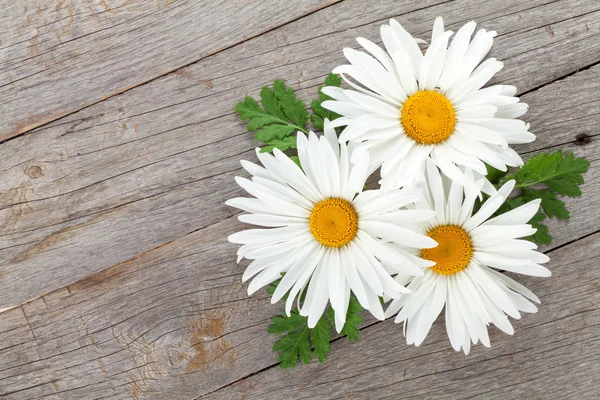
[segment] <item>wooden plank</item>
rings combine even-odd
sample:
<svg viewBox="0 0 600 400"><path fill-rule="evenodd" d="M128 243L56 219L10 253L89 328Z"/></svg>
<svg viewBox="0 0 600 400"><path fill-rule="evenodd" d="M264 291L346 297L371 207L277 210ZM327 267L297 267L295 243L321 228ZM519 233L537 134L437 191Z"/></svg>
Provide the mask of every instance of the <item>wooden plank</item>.
<svg viewBox="0 0 600 400"><path fill-rule="evenodd" d="M519 321L515 338L496 334L491 352L478 347L469 358L452 352L439 325L421 350L404 346L398 330L390 321L367 328L357 346L336 341L329 364L300 368L292 374L279 372L271 348L274 337L266 334L267 320L279 310L261 293L248 299L240 279L243 268L234 264L235 246L224 242L227 235L242 228L222 201L243 192L231 183L240 172L238 159L252 157L252 142L230 110L235 101L276 77L297 77L300 95L307 100L325 73L342 58L315 36L329 33L337 48L359 35L374 37L376 23L361 24L415 7L400 3L377 2L380 8L363 15L364 3L347 1L217 55L143 87L138 88L0 146L2 177L0 202L5 223L0 243L2 259L13 261L0 266L0 296L39 295L70 282L77 282L0 315L0 399L169 399L265 397L265 389L274 389L270 397L345 397L351 390L356 398L458 396L471 387L470 395L496 399L506 387L518 398L535 398L541 388L549 388L544 398L555 398L561 389L568 398L585 398L597 372L588 361L597 358L598 347L593 335L598 318L597 275L593 267L598 256L598 235L552 251L553 279L524 279L544 301L539 313ZM516 34L508 40L498 37L496 57L532 42L551 50L572 46L559 62L534 73L538 53L520 60L527 74L518 78L523 91L597 61L593 36L580 26L590 18L590 29L598 31L597 13L553 24L553 37L543 25L592 10L591 3L564 1L510 15L525 7L514 2L496 3L457 1L407 14L407 22L428 32L432 18L451 9L457 25L465 14L494 25L502 19ZM555 248L599 229L600 184L590 178L600 174L600 146L595 135L587 145L575 146L572 135L584 132L594 135L598 120L598 66L524 95L532 110L529 119L541 139L519 150L529 154L545 147L569 149L592 160L583 198L568 202L575 211L572 221L555 230ZM567 369L576 388L564 388ZM276 68L282 55L292 58ZM6 297L9 303L19 304L18 297ZM404 368L408 371L404 381L398 383ZM212 88L200 80L210 76ZM322 22L335 17L334 27ZM251 72L240 72L240 62ZM82 280L79 278L112 266ZM564 106L564 114L553 112ZM243 378L270 367L248 379Z"/></svg>
<svg viewBox="0 0 600 400"><path fill-rule="evenodd" d="M234 268L230 259L234 246L223 241L223 237L238 228L238 222L230 218L73 285L0 315L0 327L20 317L19 331L8 337L21 336L20 342L7 350L0 350L0 359L31 347L37 352L31 359L0 366L0 394L1 398L25 400L55 394L62 399L93 399L108 396L115 399L155 397L163 399L191 398L215 389L244 375L255 366L261 354L269 354L267 341L254 342L254 338L266 336L265 325L272 312L264 295L248 299L240 281L240 270ZM27 333L36 339L23 337L23 312L31 329ZM269 366L272 361L267 358L257 365Z"/></svg>
<svg viewBox="0 0 600 400"><path fill-rule="evenodd" d="M237 392L261 399L263 383L277 392L276 398L299 393L314 398L326 397L329 391L343 395L345 390L359 390L343 377L359 376L361 382L373 380L373 376L356 374L356 361L350 354L366 358L379 376L389 376L388 371L375 368L391 368L396 372L413 364L424 365L406 376L422 383L412 389L454 385L450 390L461 390L467 383L477 388L474 394L485 389L478 380L466 380L481 371L490 391L501 388L511 376L510 384L520 383L511 368L516 367L532 373L543 363L552 366L553 375L560 376L563 361L579 375L590 370L585 361L595 355L591 334L598 313L582 311L582 307L598 308L598 296L596 259L600 253L597 235L551 252L553 277L549 279L522 278L543 299L540 313L517 322L517 336L513 338L494 332L494 348L487 353L479 347L467 358L451 350L439 323L423 348L415 349L401 345L400 329L389 321L367 329L358 346L336 341L329 362L323 366L301 367L291 375L280 375L276 367L221 391L217 390L256 372L277 365L271 347L275 337L265 333L270 318L281 309L281 305L271 306L263 292L248 298L241 282L242 266L235 266L235 246L224 241L227 235L243 227L232 215L201 229L15 309L0 314L0 360L11 360L0 367L0 394L1 398L20 400L40 398L75 399L125 398L190 399L217 391L208 398L237 398ZM552 225L555 247L599 230L600 183L589 178L600 174L600 141L594 140L585 146L557 144L593 161L584 189L585 197L567 201L575 214L569 223ZM307 377L319 384L326 381L334 373L333 389L326 383L307 392L288 393L275 383L287 382L297 392L298 385L305 386ZM211 193L232 180L234 172L223 174L218 186L212 183L215 178L201 180ZM446 371L449 365L458 369L433 382L432 370ZM528 350L541 337L549 342L546 348ZM492 380L495 369L506 372L499 381ZM393 345L393 351L381 346L383 338ZM553 350L551 336L555 333L560 341ZM580 85L577 74L569 79L575 85ZM574 329L571 336L560 332L565 329ZM232 188L232 195L241 195L240 189ZM473 363L484 360L485 369ZM399 362L416 357L419 362ZM585 324L591 331L576 330ZM577 357L583 360L581 365L573 364ZM389 379L400 379L394 372Z"/></svg>
<svg viewBox="0 0 600 400"><path fill-rule="evenodd" d="M25 0L21 1L1 0L0 5L0 18L2 29L2 40L0 44L0 112L3 117L0 135L2 141L122 92L167 73L333 3L340 0L310 0L296 1L291 4L275 0L259 1L218 1L198 2L183 0L156 0L142 1L120 0L84 1L72 0Z"/></svg>
<svg viewBox="0 0 600 400"><path fill-rule="evenodd" d="M248 298L240 281L242 267L235 267L231 258L235 247L222 239L240 227L234 218L229 218L117 266L0 315L1 337L8 346L0 350L0 359L10 361L0 367L0 395L3 399L22 400L41 398L74 399L126 398L191 399L213 392L208 398L263 398L267 389L276 398L304 396L322 398L367 388L380 392L352 393L358 397L378 398L399 390L394 384L402 378L401 392L413 394L450 384L449 393L459 393L469 384L475 394L520 382L512 369L517 366L526 381L538 377L539 365L556 368L552 376L559 377L563 367L574 371L576 381L589 379L596 372L586 362L596 356L598 349L595 332L599 316L598 268L593 267L600 256L600 243L598 234L551 252L553 277L549 279L519 278L543 299L538 315L528 315L515 323L517 336L511 338L492 329L493 348L487 352L478 345L468 358L453 351L444 335L443 323L438 323L424 346L419 349L402 345L401 329L390 321L366 328L359 343L336 342L327 364L300 368L293 372L280 372L276 366L246 380L239 379L276 364L275 356L270 350L274 337L266 333L269 318L281 307L270 306L268 297L261 293ZM482 374L481 382L494 382L483 386L473 375ZM586 386L576 385L579 395Z"/></svg>
<svg viewBox="0 0 600 400"><path fill-rule="evenodd" d="M400 325L393 324L391 320L363 329L360 342L354 344L343 340L336 342L327 365L310 365L291 371L274 367L199 399L261 399L266 398L317 399L472 399L592 399L598 396L596 377L600 371L600 341L597 332L600 321L600 271L594 265L600 261L600 234L598 233L551 253L550 269L554 275L548 279L526 277L521 280L542 298L542 305L536 314L528 314L513 323L516 333L511 338L494 328L490 328L491 350L479 345L473 348L469 356L454 352L448 341L443 320L437 321L422 347L406 346Z"/></svg>
<svg viewBox="0 0 600 400"><path fill-rule="evenodd" d="M523 48L532 56L519 59L520 67L529 75L520 75L516 82L503 72L500 77L528 91L542 79L547 81L593 62L600 45L594 38L600 27L596 3L568 0L544 5L542 1L532 3L527 7L517 0L500 3L490 0L478 4L462 1L425 6L417 11L408 3L382 2L364 15L361 1L348 1L321 11L146 85L110 99L25 136L1 144L0 216L5 221L0 241L0 308L14 306L136 256L153 248L228 217L235 211L223 206L223 201L237 193L231 176L239 172L238 159L255 159L251 149L256 145L232 112L233 105L247 93L255 94L259 86L283 75L296 86L302 98L309 99L328 70L342 61L341 48L360 35L374 38L382 19L408 13L403 20L409 29L424 37L436 15L446 14L449 26L463 24L466 15L482 20L480 25L512 33L498 38L494 52L501 59L515 54L515 48ZM550 51L569 47L571 51L558 61L540 70L531 42L544 45ZM538 114L532 114L530 120L538 133L536 118L551 116L557 106L533 92L524 98ZM576 132L592 132L597 124L598 103L593 101L584 106L593 112L574 127ZM591 72L580 90L590 99L597 99L598 75ZM548 34L547 24L553 24L553 35ZM564 133L553 144L564 143ZM336 17L332 24L322 22ZM247 70L240 73L240 62Z"/></svg>

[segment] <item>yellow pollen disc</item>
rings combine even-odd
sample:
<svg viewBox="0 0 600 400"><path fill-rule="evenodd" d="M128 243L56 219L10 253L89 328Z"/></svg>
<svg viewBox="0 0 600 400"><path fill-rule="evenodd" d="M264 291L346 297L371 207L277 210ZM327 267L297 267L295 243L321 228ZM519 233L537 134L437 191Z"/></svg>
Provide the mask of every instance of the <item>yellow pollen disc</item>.
<svg viewBox="0 0 600 400"><path fill-rule="evenodd" d="M401 123L406 134L418 143L423 144L437 144L447 139L454 131L456 120L455 111L450 101L442 94L436 91L422 90L408 97L401 109Z"/></svg>
<svg viewBox="0 0 600 400"><path fill-rule="evenodd" d="M461 227L454 225L443 225L432 229L428 232L428 236L438 242L438 247L427 249L423 249L421 254L422 258L428 260L437 262L431 269L438 274L449 275L454 274L461 271L468 266L472 256L473 250L470 236Z"/></svg>
<svg viewBox="0 0 600 400"><path fill-rule="evenodd" d="M350 242L356 236L358 228L358 215L352 204L347 200L336 198L327 198L315 204L309 219L309 224L311 232L317 241L326 246L331 247L338 248L343 246Z"/></svg>

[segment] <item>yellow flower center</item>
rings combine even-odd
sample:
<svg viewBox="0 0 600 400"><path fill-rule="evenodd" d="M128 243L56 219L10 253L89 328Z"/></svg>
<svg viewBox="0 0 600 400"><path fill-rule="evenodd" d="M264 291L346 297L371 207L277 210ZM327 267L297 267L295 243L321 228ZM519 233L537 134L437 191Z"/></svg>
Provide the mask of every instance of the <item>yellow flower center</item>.
<svg viewBox="0 0 600 400"><path fill-rule="evenodd" d="M447 275L454 274L461 271L467 267L471 259L473 252L472 244L470 236L461 227L454 225L443 225L432 229L428 232L428 236L438 242L438 247L427 249L422 249L421 258L436 262L436 265L430 268L438 274Z"/></svg>
<svg viewBox="0 0 600 400"><path fill-rule="evenodd" d="M317 203L312 210L309 220L309 224L311 232L317 241L326 246L331 247L338 248L343 246L350 242L356 236L358 229L358 215L354 207L349 201L338 198L327 198Z"/></svg>
<svg viewBox="0 0 600 400"><path fill-rule="evenodd" d="M401 109L401 123L406 134L415 141L420 144L437 144L447 139L454 131L456 120L455 111L450 101L442 94L436 91L422 90L408 97Z"/></svg>

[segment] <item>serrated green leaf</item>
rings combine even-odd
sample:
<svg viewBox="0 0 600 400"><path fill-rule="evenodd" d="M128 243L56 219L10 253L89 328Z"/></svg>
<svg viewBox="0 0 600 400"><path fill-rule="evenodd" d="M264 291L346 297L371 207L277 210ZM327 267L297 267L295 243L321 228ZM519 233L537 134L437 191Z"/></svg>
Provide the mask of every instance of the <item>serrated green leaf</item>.
<svg viewBox="0 0 600 400"><path fill-rule="evenodd" d="M276 138L267 142L268 145L262 148L261 147L261 152L270 152L276 148L282 151L284 151L290 148L296 149L297 145L297 140L296 136L289 136L282 139L278 139Z"/></svg>
<svg viewBox="0 0 600 400"><path fill-rule="evenodd" d="M291 156L290 159L295 162L297 166L298 164L298 167L302 168L300 161L298 156Z"/></svg>
<svg viewBox="0 0 600 400"><path fill-rule="evenodd" d="M276 139L282 140L287 136L291 134L295 129L293 126L288 125L272 124L273 125L268 125L257 131L255 135L255 140L264 142L268 143Z"/></svg>
<svg viewBox="0 0 600 400"><path fill-rule="evenodd" d="M285 83L281 80L276 80L274 83L274 94L278 101L281 109L284 115L298 126L305 127L308 118L308 114L302 101L297 99L293 89L289 87L286 87Z"/></svg>
<svg viewBox="0 0 600 400"><path fill-rule="evenodd" d="M340 336L347 336L349 340L355 342L359 340L360 333L359 326L363 323L363 319L357 314L363 310L363 309L357 299L351 294L349 301L348 310L346 316L346 321L344 326L340 332ZM328 312L328 317L332 325L336 324L335 323L335 313L331 307Z"/></svg>
<svg viewBox="0 0 600 400"><path fill-rule="evenodd" d="M273 347L273 350L279 353L278 359L280 362L280 366L282 369L291 368L295 368L299 357L306 364L310 364L311 360L311 352L309 338L308 340L309 330L307 326L305 328L288 334L281 337L276 341Z"/></svg>
<svg viewBox="0 0 600 400"><path fill-rule="evenodd" d="M312 114L311 115L311 121L314 127L317 129L323 130L324 128L324 119L319 115L314 113Z"/></svg>
<svg viewBox="0 0 600 400"><path fill-rule="evenodd" d="M267 286L266 293L271 296L274 294L281 280L281 278L273 282ZM288 293L281 297L283 301L286 301L288 297ZM281 272L281 275L282 279L285 274L285 272Z"/></svg>
<svg viewBox="0 0 600 400"><path fill-rule="evenodd" d="M542 222L546 217L550 218L569 219L570 214L560 196L567 196L572 197L581 196L580 186L584 181L582 174L586 173L590 164L587 160L576 157L571 153L565 154L560 150L550 153L541 153L531 158L517 171L500 179L503 183L513 178L516 182L515 188L523 190L521 194L516 197L507 199L494 215L498 215L516 208L525 203L537 199L541 199L541 209L530 222L531 226L537 229L536 233L529 238L539 244L549 244L552 240L548 227ZM491 177L495 179L499 174L488 168ZM496 186L500 185L499 181Z"/></svg>
<svg viewBox="0 0 600 400"><path fill-rule="evenodd" d="M330 341L332 338L331 330L327 319L321 317L313 329L310 329L310 340L314 350L314 354L316 355L319 362L322 363L326 360L327 354L331 349Z"/></svg>
<svg viewBox="0 0 600 400"><path fill-rule="evenodd" d="M507 175L508 169L506 171L502 171L495 168L486 163L485 164L487 172L486 177L491 183L495 185L498 184L503 177Z"/></svg>
<svg viewBox="0 0 600 400"><path fill-rule="evenodd" d="M276 117L280 120L285 120L285 116L282 110L282 108L276 95L274 90L272 90L265 85L261 90L260 95L263 108L271 115Z"/></svg>
<svg viewBox="0 0 600 400"><path fill-rule="evenodd" d="M570 197L574 197L581 196L581 191L577 184L565 179L559 178L554 179L546 181L545 183L548 187L556 192L561 195L564 195Z"/></svg>
<svg viewBox="0 0 600 400"><path fill-rule="evenodd" d="M505 177L504 181L515 178L516 183L515 187L524 190L520 197L525 201L530 201L534 199L541 199L541 214L550 218L569 219L570 215L563 201L558 198L564 196L572 197L581 196L582 192L579 186L584 182L583 174L588 171L589 161L576 157L571 153L564 154L561 150L550 153L541 153L531 158L518 170L514 173ZM547 226L538 221L532 221L532 226L537 228L537 233L533 235L533 239L539 244L549 244L552 239Z"/></svg>
<svg viewBox="0 0 600 400"><path fill-rule="evenodd" d="M340 87L341 85L341 77L338 75L333 73L329 73L325 79L325 85L328 86L333 86Z"/></svg>
<svg viewBox="0 0 600 400"><path fill-rule="evenodd" d="M276 316L271 319L271 324L268 328L268 333L275 334L279 334L287 332L292 332L298 329L307 324L307 317L302 316L295 310L291 312L289 318L284 312L280 316Z"/></svg>
<svg viewBox="0 0 600 400"><path fill-rule="evenodd" d="M571 192L575 196L580 195L581 192L573 191L572 186L583 183L583 179L582 174L588 171L589 163L586 159L575 157L571 152L563 156L562 149L549 154L545 153L541 153L533 157L515 173L505 179L515 179L517 184L516 188L525 188L540 184L545 185L550 187L549 182L560 181L556 187L560 190L564 190L566 195ZM558 194L564 194L555 189L554 189ZM567 182L573 184L568 187Z"/></svg>
<svg viewBox="0 0 600 400"><path fill-rule="evenodd" d="M527 188L523 190L523 197L526 202L536 199L541 199L541 206L545 214L550 218L555 217L562 219L569 219L570 215L569 211L565 207L565 203L557 198L557 194L550 190L545 189L541 190Z"/></svg>
<svg viewBox="0 0 600 400"><path fill-rule="evenodd" d="M318 91L319 99L316 99L311 102L312 113L311 116L311 121L316 129L324 129L324 119L326 118L331 121L341 116L324 108L321 105L322 101L331 100L332 98L324 94L322 91L323 86L319 86ZM341 79L337 74L330 73L325 79L325 86L335 86L339 87L341 84Z"/></svg>
<svg viewBox="0 0 600 400"><path fill-rule="evenodd" d="M248 121L247 126L248 131L255 131L255 139L266 144L262 151L272 151L275 147L283 151L296 146L296 137L290 138L291 134L298 130L307 133L306 126L308 115L304 103L296 98L293 89L286 87L283 81L279 80L274 82L274 88L264 87L260 91L261 104L259 105L256 100L248 96L242 101L236 104L235 111L243 121Z"/></svg>
<svg viewBox="0 0 600 400"><path fill-rule="evenodd" d="M547 226L541 223L532 223L532 227L538 230L536 232L532 237L535 242L540 245L547 244L551 244L552 242L552 237L549 233L549 230Z"/></svg>

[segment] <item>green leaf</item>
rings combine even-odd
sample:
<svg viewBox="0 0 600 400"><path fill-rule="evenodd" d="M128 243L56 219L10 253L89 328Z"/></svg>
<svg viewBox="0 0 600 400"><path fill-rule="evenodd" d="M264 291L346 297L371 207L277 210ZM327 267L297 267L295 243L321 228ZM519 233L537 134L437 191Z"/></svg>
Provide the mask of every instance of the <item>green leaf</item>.
<svg viewBox="0 0 600 400"><path fill-rule="evenodd" d="M523 199L527 202L536 199L541 199L541 206L545 214L550 218L555 217L562 219L569 219L570 215L569 211L565 207L565 203L557 198L557 193L550 190L539 190L527 188L523 190Z"/></svg>
<svg viewBox="0 0 600 400"><path fill-rule="evenodd" d="M326 318L320 318L319 320L313 329L309 329L310 333L310 340L312 345L314 349L314 353L320 363L322 363L326 360L327 354L331 349L330 341L332 338L331 330L328 322Z"/></svg>
<svg viewBox="0 0 600 400"><path fill-rule="evenodd" d="M561 149L550 154L544 153L539 154L533 157L515 173L507 177L506 180L515 179L517 188L528 188L535 185L545 185L558 194L571 197L580 196L581 192L578 186L584 182L582 174L588 171L589 161L576 157L571 153L563 154Z"/></svg>
<svg viewBox="0 0 600 400"><path fill-rule="evenodd" d="M363 310L363 309L359 302L353 297L355 296L350 296L350 300L347 314L346 318L346 322L343 328L340 333L342 336L346 335L350 341L357 342L359 339L360 333L359 326L363 323L363 319L357 314Z"/></svg>
<svg viewBox="0 0 600 400"><path fill-rule="evenodd" d="M527 238L527 240L534 241L539 245L551 243L552 239L547 226L540 222L546 219L546 215L541 209L529 222L532 226L532 227L537 229L535 234ZM519 207L534 198L526 198L522 193L520 196L513 198L508 198L493 215L493 217L500 215Z"/></svg>
<svg viewBox="0 0 600 400"><path fill-rule="evenodd" d="M327 118L331 121L341 116L324 108L321 105L322 102L328 100L332 100L332 98L324 94L322 91L323 86L319 86L318 90L319 98L312 101L311 104L312 112L311 116L311 120L315 128L323 130L324 126L324 119ZM337 74L330 73L325 80L325 86L332 86L341 87L341 78Z"/></svg>
<svg viewBox="0 0 600 400"><path fill-rule="evenodd" d="M268 333L283 335L274 343L273 350L279 353L278 359L281 363L280 368L295 368L298 358L302 359L307 365L311 362L313 351L319 362L324 362L326 358L327 353L331 350L330 341L332 337L327 318L321 317L313 329L308 329L308 318L300 315L297 309L293 309L288 317L285 312L278 316L272 317L271 324L268 328ZM266 293L272 296L275 292L281 280L280 278L270 284L267 288ZM300 295L302 302L306 292L307 291L303 291ZM287 300L289 292L283 296L283 300ZM281 272L281 277L285 276L285 272Z"/></svg>
<svg viewBox="0 0 600 400"><path fill-rule="evenodd" d="M269 89L266 85L261 90L260 95L262 104L265 110L271 115L276 117L279 121L285 120L285 116L283 112L277 97L275 94L274 90Z"/></svg>
<svg viewBox="0 0 600 400"><path fill-rule="evenodd" d="M280 368L295 368L299 357L306 365L311 363L313 351L319 362L324 362L327 354L331 349L329 341L331 340L331 331L329 327L329 323L326 318L321 317L313 329L308 329L308 318L300 315L296 309L291 311L289 318L284 312L279 316L273 317L271 325L267 328L269 333L283 335L273 344L273 351L279 353L278 359L280 362Z"/></svg>
<svg viewBox="0 0 600 400"><path fill-rule="evenodd" d="M291 156L290 159L296 163L300 168L302 168L300 162L299 157L297 156Z"/></svg>
<svg viewBox="0 0 600 400"><path fill-rule="evenodd" d="M488 166L488 178L496 187L513 178L516 182L515 188L521 189L521 193L516 197L508 198L497 211L494 216L507 212L535 199L541 199L541 208L529 223L538 231L528 239L540 244L550 244L552 240L548 227L542 222L547 218L569 219L570 214L560 196L567 196L572 197L581 196L581 190L579 186L584 182L583 174L588 171L589 163L586 159L576 157L571 153L564 154L559 150L549 154L542 153L530 158L527 163L515 172L509 175ZM475 209L477 209L481 202L476 202ZM483 200L489 197L483 194Z"/></svg>
<svg viewBox="0 0 600 400"><path fill-rule="evenodd" d="M268 328L268 332L274 334L284 334L274 343L273 348L275 352L279 353L278 358L282 369L296 367L298 358L302 359L305 364L310 364L312 358L309 337L309 330L307 324L307 317L300 316L298 312L294 310L288 318L283 312L281 316L272 317L272 323Z"/></svg>
<svg viewBox="0 0 600 400"><path fill-rule="evenodd" d="M333 73L329 73L325 79L325 86L333 86L340 87L341 85L341 77L338 75Z"/></svg>
<svg viewBox="0 0 600 400"><path fill-rule="evenodd" d="M296 149L297 145L297 140L296 136L289 136L282 139L275 139L268 141L269 145L265 146L266 147L261 148L261 152L271 152L275 148L280 149L278 150L284 151L290 148Z"/></svg>
<svg viewBox="0 0 600 400"><path fill-rule="evenodd" d="M346 321L344 326L340 332L340 336L347 336L350 341L357 342L359 339L360 333L359 326L363 323L363 319L358 315L363 309L360 304L352 294L350 297L348 309L346 316ZM335 312L331 307L328 312L328 317L332 325L334 325L335 317Z"/></svg>
<svg viewBox="0 0 600 400"><path fill-rule="evenodd" d="M304 127L308 119L308 114L302 101L297 99L293 89L285 86L285 83L281 80L276 80L274 83L274 93L279 102L279 104L284 115L298 126Z"/></svg>
<svg viewBox="0 0 600 400"><path fill-rule="evenodd" d="M511 179L516 181L515 187L522 189L522 199L526 202L536 199L541 199L541 212L550 218L569 219L570 214L565 205L564 201L560 200L559 196L577 197L582 195L580 186L584 181L583 174L587 172L589 165L589 161L576 157L571 153L563 154L562 149L551 153L541 153L529 159L527 163L514 173L505 177L504 181ZM533 237L538 244L545 244L551 241L548 229L540 220L531 223L539 230Z"/></svg>
<svg viewBox="0 0 600 400"><path fill-rule="evenodd" d="M486 177L492 184L497 185L503 177L507 174L508 170L504 171L499 170L493 167L486 163L485 164L487 170L487 174Z"/></svg>
<svg viewBox="0 0 600 400"><path fill-rule="evenodd" d="M298 359L299 358L306 364L310 364L312 359L310 344L308 337L309 333L309 329L306 325L304 328L294 332L289 333L281 337L274 343L273 350L279 353L278 359L281 363L280 366L283 369L296 367Z"/></svg>
<svg viewBox="0 0 600 400"><path fill-rule="evenodd" d="M275 334L280 334L288 332L293 332L306 325L307 321L307 317L301 316L296 310L292 310L289 317L283 312L280 316L276 316L271 319L272 323L268 328L268 333Z"/></svg>
<svg viewBox="0 0 600 400"><path fill-rule="evenodd" d="M284 313L272 318L271 323L267 331L272 334L283 335L274 343L273 351L279 353L278 358L281 368L295 368L299 357L307 364L311 362L313 353L321 364L326 360L328 354L331 350L332 331L335 317L333 309L329 308L327 314L328 318L324 316L320 318L314 328L308 329L308 318L300 315L297 309L292 310L289 317ZM352 341L359 341L359 326L364 320L357 314L363 309L354 296L350 296L346 322L340 334ZM267 286L267 294L273 295L278 287L280 279ZM305 290L300 296L302 301L305 294ZM287 292L283 299L287 299Z"/></svg>
<svg viewBox="0 0 600 400"><path fill-rule="evenodd" d="M546 225L540 222L546 219L546 214L539 212L531 219L530 223L533 228L537 229L536 233L530 238L539 244L551 244L552 238Z"/></svg>
<svg viewBox="0 0 600 400"><path fill-rule="evenodd" d="M286 87L284 81L278 80L274 82L274 89L264 86L260 92L261 106L251 97L247 97L235 106L235 111L241 119L248 122L247 127L248 131L255 131L255 140L267 144L261 151L266 152L277 148L283 151L296 146L296 138L290 135L298 130L307 133L306 126L308 115L304 103L296 98L293 89Z"/></svg>
<svg viewBox="0 0 600 400"><path fill-rule="evenodd" d="M273 125L268 125L257 131L255 135L255 140L264 142L269 143L277 139L281 140L285 138L291 134L295 129L293 126L276 124L271 124Z"/></svg>
<svg viewBox="0 0 600 400"><path fill-rule="evenodd" d="M274 294L281 280L281 278L273 282L269 285L267 286L266 293L271 296ZM286 293L282 298L283 301L286 301L288 297L288 293ZM285 274L285 272L281 272L281 275L282 279Z"/></svg>

